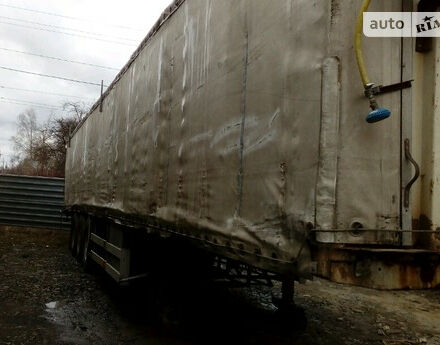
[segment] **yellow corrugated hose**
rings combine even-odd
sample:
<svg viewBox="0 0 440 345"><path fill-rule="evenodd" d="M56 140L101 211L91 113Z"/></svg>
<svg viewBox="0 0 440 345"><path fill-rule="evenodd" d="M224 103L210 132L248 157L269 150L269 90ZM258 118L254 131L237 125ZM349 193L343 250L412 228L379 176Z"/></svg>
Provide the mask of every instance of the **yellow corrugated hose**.
<svg viewBox="0 0 440 345"><path fill-rule="evenodd" d="M358 67L364 87L371 83L370 82L364 59L363 52L362 44L363 26L363 16L370 6L371 0L363 0L363 1L357 20L355 30L354 46L356 55L356 59Z"/></svg>
<svg viewBox="0 0 440 345"><path fill-rule="evenodd" d="M369 100L371 111L366 118L367 123L373 123L381 121L391 116L391 111L385 108L380 108L376 100L374 90L374 84L370 82L370 81L365 63L363 53L362 41L363 33L363 26L364 22L363 18L365 11L366 13L372 0L363 0L361 8L356 22L354 42L354 46L357 64L362 81L365 91L364 90L365 95Z"/></svg>

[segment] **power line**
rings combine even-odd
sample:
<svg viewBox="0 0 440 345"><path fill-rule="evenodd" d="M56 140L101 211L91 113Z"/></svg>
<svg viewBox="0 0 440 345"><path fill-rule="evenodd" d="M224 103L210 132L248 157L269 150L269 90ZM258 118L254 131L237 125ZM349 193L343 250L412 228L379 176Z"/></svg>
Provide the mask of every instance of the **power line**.
<svg viewBox="0 0 440 345"><path fill-rule="evenodd" d="M12 99L3 97L0 97L0 100L4 101L2 102L10 103L14 104L21 105L31 106L44 108L53 110L57 109L61 109L63 107L46 104L34 102L30 102L25 100Z"/></svg>
<svg viewBox="0 0 440 345"><path fill-rule="evenodd" d="M0 66L0 69L16 72L45 77L50 78L63 80L78 83L96 86L101 86L101 84L97 83L90 82L73 79L68 78L64 77L49 75L33 72L22 70L10 68L2 66ZM103 86L108 87L108 84Z"/></svg>
<svg viewBox="0 0 440 345"><path fill-rule="evenodd" d="M53 30L42 28L38 28L20 24L15 23L11 23L0 21L0 24L10 25L30 29L49 32L61 34L76 37L84 38L93 40L122 45L129 46L133 47L137 45L131 44L118 41L104 39L93 37L82 35Z"/></svg>
<svg viewBox="0 0 440 345"><path fill-rule="evenodd" d="M68 16L60 14L48 12L32 9L6 4L0 4L0 6L5 7L21 10L31 12L43 14L53 16L79 21L90 22L90 20L83 18ZM115 27L131 30L136 31L143 31L143 30L136 28L125 26L118 25L114 24L106 24L104 25Z"/></svg>
<svg viewBox="0 0 440 345"><path fill-rule="evenodd" d="M21 91L35 93L50 95L65 97L81 99L88 100L94 100L93 98L89 98L77 96L63 94L51 92L42 91L38 90L30 89L17 88L0 85L0 88L5 89L17 91Z"/></svg>
<svg viewBox="0 0 440 345"><path fill-rule="evenodd" d="M29 104L28 103L24 103L16 102L12 101L0 100L0 102L23 106L30 107L30 106L33 107L41 108L49 110L55 110L58 108L42 106Z"/></svg>
<svg viewBox="0 0 440 345"><path fill-rule="evenodd" d="M23 54L33 56L50 59L60 61L89 66L93 67L106 69L119 71L119 69L118 68L110 67L94 64L76 61L74 60L65 59L56 57L49 56L33 53L21 51L16 50L7 48L0 47L0 50Z"/></svg>
<svg viewBox="0 0 440 345"><path fill-rule="evenodd" d="M27 103L37 105L45 106L47 107L60 108L60 106L56 106L42 103L29 101L26 100L14 99L9 98L5 97L0 97L0 99L11 101L18 102Z"/></svg>
<svg viewBox="0 0 440 345"><path fill-rule="evenodd" d="M54 28L63 30L74 31L81 33L98 36L103 37L112 38L122 40L130 41L134 42L138 42L138 40L136 40L124 37L112 36L94 32L80 30L78 29L65 27L41 23L39 22L30 21L17 18L8 17L4 16L0 16L3 19L16 21L30 24L37 25Z"/></svg>

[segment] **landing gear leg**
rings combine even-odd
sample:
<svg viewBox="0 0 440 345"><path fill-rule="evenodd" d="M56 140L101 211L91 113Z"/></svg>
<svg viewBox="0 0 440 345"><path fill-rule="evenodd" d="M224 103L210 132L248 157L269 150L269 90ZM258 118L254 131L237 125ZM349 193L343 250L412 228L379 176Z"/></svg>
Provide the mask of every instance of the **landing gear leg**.
<svg viewBox="0 0 440 345"><path fill-rule="evenodd" d="M283 332L288 333L295 331L304 331L307 325L307 321L304 309L295 305L294 300L294 277L289 275L284 277L282 281L282 285L281 289L282 295L278 305L278 311L280 319L280 324L282 328Z"/></svg>
<svg viewBox="0 0 440 345"><path fill-rule="evenodd" d="M285 277L284 278L282 282L282 290L281 288L282 295L279 308L287 310L295 306L294 301L294 279L290 275Z"/></svg>

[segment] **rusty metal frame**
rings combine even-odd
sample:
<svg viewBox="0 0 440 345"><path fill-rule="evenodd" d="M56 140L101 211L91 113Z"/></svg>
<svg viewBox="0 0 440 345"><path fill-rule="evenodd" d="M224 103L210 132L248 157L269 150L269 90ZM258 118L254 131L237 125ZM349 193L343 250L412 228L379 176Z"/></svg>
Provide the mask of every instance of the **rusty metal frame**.
<svg viewBox="0 0 440 345"><path fill-rule="evenodd" d="M440 287L440 253L428 250L419 249L389 248L375 248L364 246L326 245L315 246L314 258L318 263L317 275L335 282L384 290L411 289L423 289Z"/></svg>
<svg viewBox="0 0 440 345"><path fill-rule="evenodd" d="M250 266L237 261L231 260L225 257L215 256L213 264L213 280L220 282L226 282L228 286L232 285L239 286L247 286L256 285L273 287L273 280L277 280L281 281L282 278L278 275L254 268Z"/></svg>

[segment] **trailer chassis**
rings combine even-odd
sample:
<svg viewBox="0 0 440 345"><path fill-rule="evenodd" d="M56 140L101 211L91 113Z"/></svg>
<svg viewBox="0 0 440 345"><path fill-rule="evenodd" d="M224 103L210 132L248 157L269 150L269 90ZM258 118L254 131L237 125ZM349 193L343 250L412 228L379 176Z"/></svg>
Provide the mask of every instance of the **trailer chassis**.
<svg viewBox="0 0 440 345"><path fill-rule="evenodd" d="M93 263L101 268L120 285L126 285L149 276L148 270L133 269L133 262L136 258L130 245L139 233L139 229L127 226L120 221L78 210L66 210L72 216L72 224L70 236L70 249L74 257L87 268ZM209 280L218 284L223 284L229 287L238 287L261 286L274 287L274 281L281 282L281 297L272 295L273 303L278 309L282 319L297 320L297 328L304 328L306 323L304 311L294 304L294 289L295 277L291 274L280 274L254 267L238 261L214 253L210 254L204 253L203 258L204 264L201 273ZM197 262L202 261L198 257Z"/></svg>

